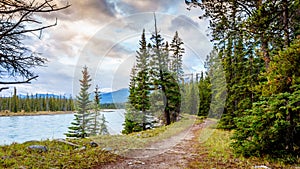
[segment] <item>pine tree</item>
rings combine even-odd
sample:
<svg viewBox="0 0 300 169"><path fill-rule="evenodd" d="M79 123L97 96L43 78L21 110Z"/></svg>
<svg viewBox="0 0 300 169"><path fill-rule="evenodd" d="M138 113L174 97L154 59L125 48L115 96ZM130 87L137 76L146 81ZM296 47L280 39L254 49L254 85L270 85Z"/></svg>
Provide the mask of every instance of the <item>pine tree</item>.
<svg viewBox="0 0 300 169"><path fill-rule="evenodd" d="M211 86L208 75L204 76L203 72L201 72L200 77L199 84L198 82L199 98L199 105L198 116L208 116L209 111L210 107L211 95Z"/></svg>
<svg viewBox="0 0 300 169"><path fill-rule="evenodd" d="M88 117L90 121L89 126L89 131L90 135L96 135L100 133L100 127L101 123L99 122L100 110L100 92L98 86L99 85L96 85L94 93L95 96L94 97L93 109L91 113L90 111L90 116Z"/></svg>
<svg viewBox="0 0 300 169"><path fill-rule="evenodd" d="M91 79L86 66L84 67L83 68L82 75L83 75L81 80L79 80L81 88L79 95L75 98L77 98L76 103L77 101L77 110L76 114L74 114L75 117L74 122L70 123L73 125L69 128L69 132L65 134L68 137L77 137L83 138L87 136L88 136L88 126L90 119L87 117L91 114L89 110L91 101L89 99L89 95L90 95L88 91L91 85L90 86Z"/></svg>
<svg viewBox="0 0 300 169"><path fill-rule="evenodd" d="M183 47L181 46L184 44L182 40L179 36L177 31L176 31L173 39L170 45L171 48L170 51L173 52L171 56L172 58L171 67L171 71L174 72L177 78L177 82L183 75L183 69L182 65L183 59L182 61L183 54L185 51Z"/></svg>
<svg viewBox="0 0 300 169"><path fill-rule="evenodd" d="M168 48L168 44L166 45L161 35L158 31L157 26L155 14L154 13L155 28L154 32L151 37L152 43L153 43L152 48L153 53L152 54L152 62L151 64L152 70L154 77L154 85L161 90L165 95L164 103L165 107L164 112L165 124L167 125L171 124L171 117L170 102L170 98L167 92L168 88L167 87L168 83L168 79L171 79L171 73L170 73L168 68L169 68L168 62L169 60L168 55L169 57Z"/></svg>
<svg viewBox="0 0 300 169"><path fill-rule="evenodd" d="M132 73L131 77L130 86L129 105L127 106L127 110L125 124L125 129L124 133L129 133L133 131L137 131L141 126L143 130L146 130L146 126L148 122L147 117L149 113L150 103L150 98L149 94L150 94L149 63L149 53L146 40L145 34L145 30L143 30L141 38L139 42L140 47L137 52L136 60L137 64L132 69ZM133 117L135 119L128 119Z"/></svg>
<svg viewBox="0 0 300 169"><path fill-rule="evenodd" d="M136 61L137 61L136 67L137 71L136 80L136 86L135 90L136 90L135 96L137 101L135 105L133 105L135 109L141 113L143 130L145 130L146 129L147 117L150 106L150 99L149 95L150 93L149 72L149 53L147 48L147 44L145 36L145 30L143 30L142 36L140 42L140 46L139 51L137 51Z"/></svg>
<svg viewBox="0 0 300 169"><path fill-rule="evenodd" d="M107 122L104 115L103 113L100 119L100 128L99 133L102 135L108 135L109 133L108 129L107 128L106 122L107 124Z"/></svg>
<svg viewBox="0 0 300 169"><path fill-rule="evenodd" d="M132 69L130 77L129 92L128 102L126 105L126 112L125 116L124 129L122 132L124 134L128 134L134 132L140 131L143 129L141 125L142 124L142 120L141 113L140 113L136 110L135 105L137 105L138 101L136 96L137 94L137 79L136 81L137 71L136 67L135 65Z"/></svg>

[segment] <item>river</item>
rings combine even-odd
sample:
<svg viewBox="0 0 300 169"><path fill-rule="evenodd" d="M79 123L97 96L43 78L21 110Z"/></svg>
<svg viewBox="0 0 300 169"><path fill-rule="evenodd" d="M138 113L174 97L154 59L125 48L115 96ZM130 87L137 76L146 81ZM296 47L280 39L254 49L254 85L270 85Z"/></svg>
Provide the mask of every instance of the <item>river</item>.
<svg viewBox="0 0 300 169"><path fill-rule="evenodd" d="M64 132L65 134L68 130L68 126L69 127L74 118L74 114L60 114L58 115L50 115L28 116L18 116L0 117L0 145L5 145L10 144L14 142L21 143L26 141L35 140L55 139L60 138L65 138ZM110 112L101 112L105 117L107 122L108 129L110 134L120 134L123 128L122 124L124 123L124 116L125 110L121 109L117 109Z"/></svg>

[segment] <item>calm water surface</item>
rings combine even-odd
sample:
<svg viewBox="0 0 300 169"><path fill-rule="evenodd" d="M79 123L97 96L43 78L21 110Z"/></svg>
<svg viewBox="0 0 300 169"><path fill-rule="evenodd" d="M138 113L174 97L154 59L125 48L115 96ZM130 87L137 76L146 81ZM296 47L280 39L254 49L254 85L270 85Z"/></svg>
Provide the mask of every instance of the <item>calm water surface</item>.
<svg viewBox="0 0 300 169"><path fill-rule="evenodd" d="M16 142L21 143L26 141L35 140L40 140L61 138L65 138L64 132L65 134L68 130L68 126L69 127L74 118L74 114L62 114L60 115L51 115L29 116L22 116L4 117L0 117L0 145L9 144ZM120 109L110 112L101 112L105 117L108 122L107 124L110 134L120 134L123 128L122 124L124 123L124 114L125 110Z"/></svg>

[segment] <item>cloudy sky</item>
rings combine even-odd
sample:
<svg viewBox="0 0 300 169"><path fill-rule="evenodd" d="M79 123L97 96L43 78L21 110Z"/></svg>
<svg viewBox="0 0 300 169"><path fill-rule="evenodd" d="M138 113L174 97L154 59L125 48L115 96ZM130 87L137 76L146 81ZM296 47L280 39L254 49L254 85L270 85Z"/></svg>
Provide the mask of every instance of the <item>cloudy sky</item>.
<svg viewBox="0 0 300 169"><path fill-rule="evenodd" d="M200 9L187 10L184 0L67 0L72 5L68 9L50 14L44 14L38 17L46 23L54 23L57 17L59 25L43 31L41 39L33 38L30 42L31 48L35 51L40 53L49 60L45 67L36 68L35 71L40 77L30 84L16 85L12 85L10 89L0 94L3 95L12 93L13 86L16 86L19 94L52 93L57 94L76 95L79 88L78 81L81 77L82 66L86 65L93 80L92 89L96 84L100 85L101 91L110 91L128 87L130 70L135 60L135 56L142 30L145 29L148 39L154 29L153 14L155 11L160 32L167 41L171 41L176 29L185 44L184 67L185 73L200 72L203 68L203 63L212 46L208 37L207 21L197 19L201 13ZM58 4L66 4L66 1L59 0Z"/></svg>

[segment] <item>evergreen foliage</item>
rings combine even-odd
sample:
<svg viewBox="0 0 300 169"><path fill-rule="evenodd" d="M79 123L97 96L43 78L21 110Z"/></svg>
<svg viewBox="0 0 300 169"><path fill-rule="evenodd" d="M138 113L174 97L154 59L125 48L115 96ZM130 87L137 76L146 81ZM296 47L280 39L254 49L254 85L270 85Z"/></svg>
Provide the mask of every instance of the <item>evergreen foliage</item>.
<svg viewBox="0 0 300 169"><path fill-rule="evenodd" d="M88 91L91 85L90 86L91 79L86 66L84 66L82 72L82 78L83 79L79 80L81 88L79 94L76 98L77 107L77 111L74 115L75 117L74 122L71 123L72 126L69 127L69 132L65 134L68 137L84 138L88 136L89 132L88 127L89 129L89 125L90 117L89 119L90 111L90 106L91 102L89 99L89 93Z"/></svg>
<svg viewBox="0 0 300 169"><path fill-rule="evenodd" d="M299 95L300 91L300 72L297 67L300 63L300 40L296 40L290 47L278 52L278 54L272 57L268 71L261 74L267 78L265 82L257 86L257 89L261 91L262 96L259 101L255 102L252 107L244 112L244 116L234 119L236 120L237 128L233 139L235 140L232 145L235 148L236 152L246 156L267 154L279 158L293 154L300 154L300 145L299 141L300 135L300 116L299 112L300 106L300 99ZM294 158L288 158L291 160L297 160Z"/></svg>
<svg viewBox="0 0 300 169"><path fill-rule="evenodd" d="M107 122L103 113L100 119L100 127L99 134L102 135L108 135L109 133L106 123L108 123L108 120Z"/></svg>
<svg viewBox="0 0 300 169"><path fill-rule="evenodd" d="M136 131L145 130L147 122L147 115L149 114L150 102L150 94L149 63L149 59L150 55L148 49L145 34L145 30L143 30L139 43L140 47L137 52L136 58L137 64L132 68L130 84L129 85L129 92L130 92L128 105L127 106L127 112L125 116L124 131L123 133L130 133Z"/></svg>
<svg viewBox="0 0 300 169"><path fill-rule="evenodd" d="M155 18L155 29L151 37L152 45L151 69L152 67L153 84L155 88L161 90L165 96L163 100L165 105L164 112L164 121L166 125L168 125L177 120L178 115L180 110L181 101L181 97L180 88L178 82L178 77L175 76L177 72L173 72L168 68L172 67L169 65L170 61L170 54L168 42L164 42L164 40L161 35L157 29L156 18ZM179 74L182 68L178 68ZM179 62L176 66L180 66ZM174 39L179 39L178 36Z"/></svg>
<svg viewBox="0 0 300 169"><path fill-rule="evenodd" d="M5 112L3 111L16 112L27 112L48 111L74 111L75 109L74 104L74 100L71 95L67 98L68 97L59 95L61 96L50 95L46 94L46 95L42 97L42 96L37 94L33 95L27 95L23 97L16 95L11 96L13 97L0 97L0 111Z"/></svg>
<svg viewBox="0 0 300 169"><path fill-rule="evenodd" d="M299 144L297 140L299 137L299 116L297 95L298 91L298 86L299 44L298 40L294 41L299 34L299 19L300 5L299 1L282 0L274 1L247 1L243 0L225 1L208 0L202 1L187 1L189 8L198 7L202 8L205 12L199 18L210 18L210 29L215 48L218 52L218 57L223 67L227 84L226 89L228 95L224 109L224 113L218 127L226 129L235 129L235 134L233 138L233 146L236 153L248 156L256 155L257 156L270 155L273 157L288 157L288 154L295 154L299 155ZM214 112L220 107L215 100L215 98L222 98L222 92L215 92L219 89L212 86L219 83L214 82L215 79L209 76L211 81L211 105L218 105L216 109L211 106L209 114ZM215 60L209 60L208 65L215 67L216 63Z"/></svg>
<svg viewBox="0 0 300 169"><path fill-rule="evenodd" d="M171 49L169 50L172 52L171 59L171 71L174 72L176 77L177 77L177 81L181 80L180 79L180 77L182 77L184 72L183 69L182 62L183 62L182 58L185 51L183 47L181 46L184 44L182 40L179 36L177 31L176 30L175 35L170 45Z"/></svg>
<svg viewBox="0 0 300 169"><path fill-rule="evenodd" d="M199 100L198 83L193 81L193 74L189 74L191 75L189 82L185 82L183 86L182 98L182 110L184 113L193 114L198 114L199 104Z"/></svg>
<svg viewBox="0 0 300 169"><path fill-rule="evenodd" d="M183 43L177 32L176 32L170 47L167 41L166 43L157 29L155 14L154 16L155 24L155 29L150 38L151 44L146 42L145 30L144 29L139 43L140 47L137 53L136 59L137 63L132 69L130 78L128 103L126 106L126 113L123 133L127 134L128 133L144 130L153 125L150 117L155 116L159 119L163 120L166 125L176 121L180 112L181 100L179 81L183 73L182 64L182 55L184 52ZM151 104L150 100L156 97L157 95L163 102L161 105ZM163 116L159 113L162 109L163 106Z"/></svg>
<svg viewBox="0 0 300 169"><path fill-rule="evenodd" d="M199 105L198 116L206 116L207 118L209 111L210 107L211 95L211 86L209 78L206 74L205 78L203 72L201 72L200 76L199 85L198 83L199 97Z"/></svg>
<svg viewBox="0 0 300 169"><path fill-rule="evenodd" d="M89 117L90 121L89 126L89 135L95 135L99 134L101 130L101 125L103 124L99 121L100 115L100 92L97 84L95 88L94 94L93 109L90 113Z"/></svg>
<svg viewBox="0 0 300 169"><path fill-rule="evenodd" d="M147 117L148 113L149 115L150 101L150 88L149 69L150 71L149 64L149 59L150 55L148 50L147 48L147 44L145 34L145 30L143 30L142 36L140 42L140 47L138 52L137 50L136 62L137 60L136 68L137 72L136 79L135 94L134 96L136 100L135 104L133 106L135 110L140 112L142 117L142 127L144 131L146 129Z"/></svg>

